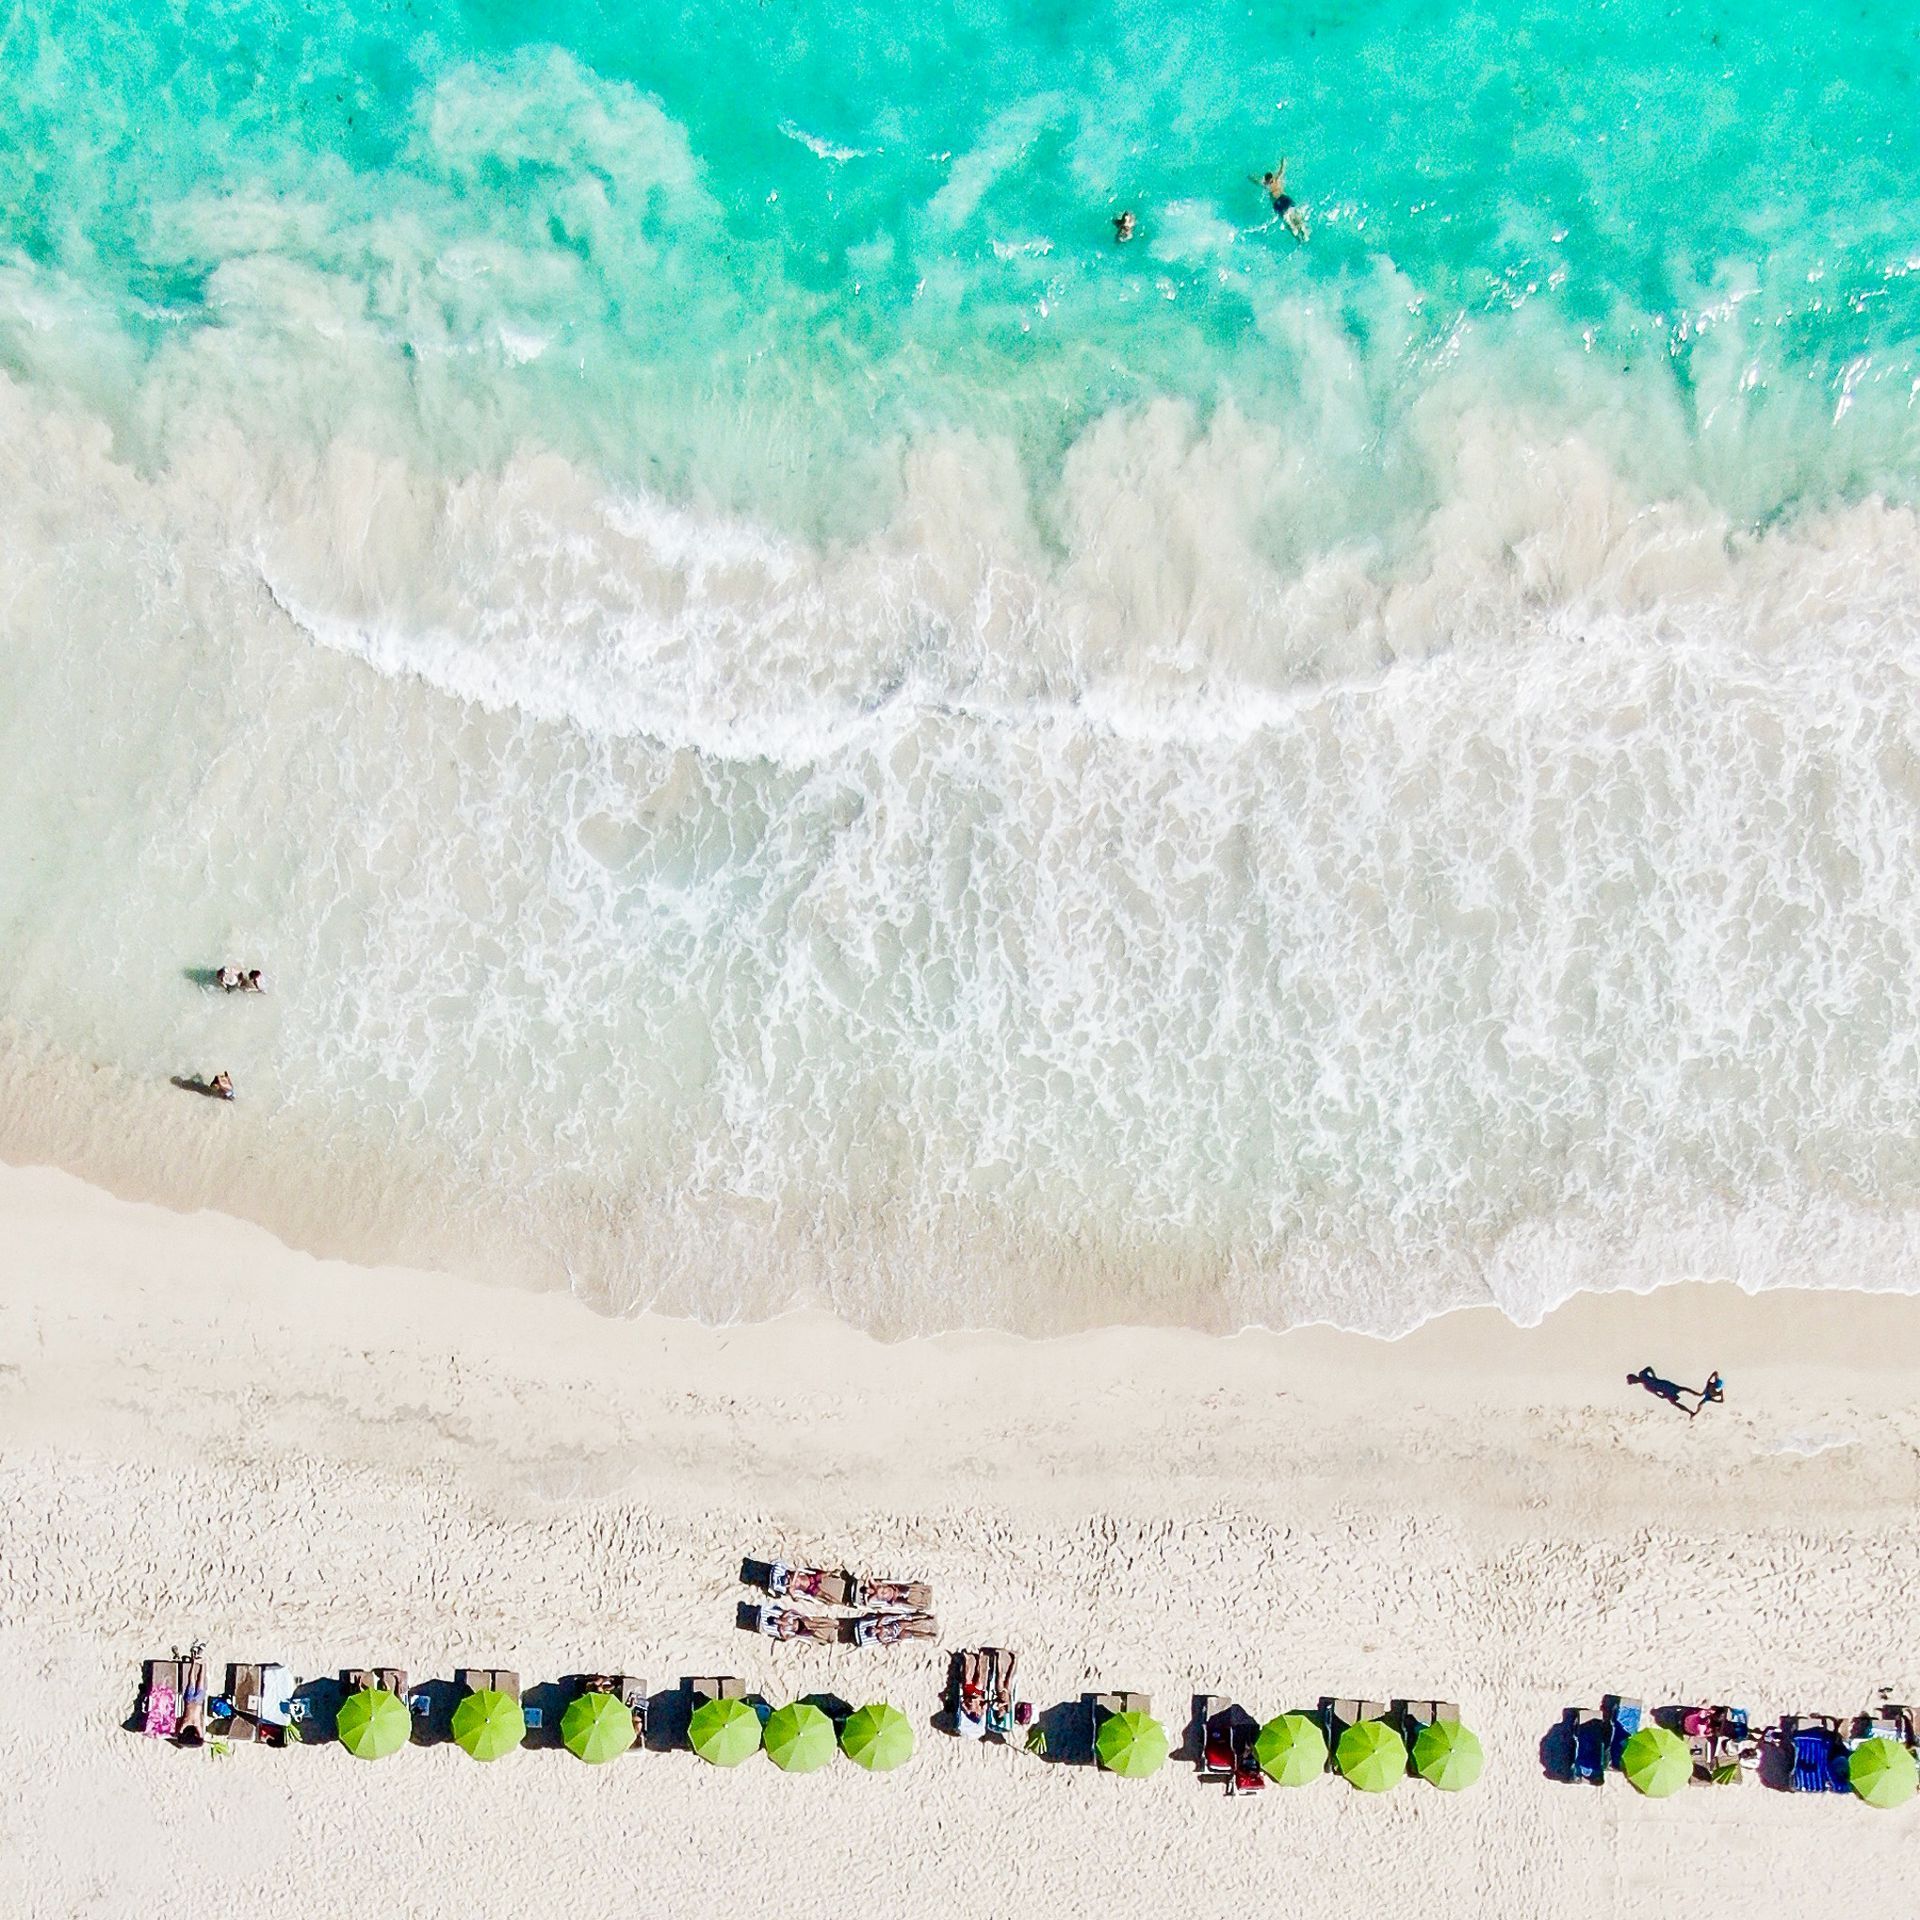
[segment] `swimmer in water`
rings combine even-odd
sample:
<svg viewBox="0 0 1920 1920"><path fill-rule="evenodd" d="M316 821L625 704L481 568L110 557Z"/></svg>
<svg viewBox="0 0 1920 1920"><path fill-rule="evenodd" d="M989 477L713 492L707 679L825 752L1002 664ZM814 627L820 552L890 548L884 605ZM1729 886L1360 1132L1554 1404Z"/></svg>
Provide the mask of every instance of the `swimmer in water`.
<svg viewBox="0 0 1920 1920"><path fill-rule="evenodd" d="M1298 241L1304 243L1308 237L1305 213L1285 190L1285 177L1287 160L1284 156L1275 169L1259 177L1257 183L1267 191L1274 211Z"/></svg>
<svg viewBox="0 0 1920 1920"><path fill-rule="evenodd" d="M1128 210L1113 218L1112 222L1115 232L1116 243L1126 243L1134 236L1136 221L1132 211Z"/></svg>

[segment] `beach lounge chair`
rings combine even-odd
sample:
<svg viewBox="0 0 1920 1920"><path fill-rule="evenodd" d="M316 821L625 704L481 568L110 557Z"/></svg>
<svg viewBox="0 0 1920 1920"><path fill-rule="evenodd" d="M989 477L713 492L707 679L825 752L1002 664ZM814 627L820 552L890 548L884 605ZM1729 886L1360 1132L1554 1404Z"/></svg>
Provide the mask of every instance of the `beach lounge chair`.
<svg viewBox="0 0 1920 1920"><path fill-rule="evenodd" d="M992 1675L994 1648L968 1648L959 1650L952 1664L950 1686L950 1704L956 1736L964 1740L982 1740L987 1736L990 1705L989 1686Z"/></svg>
<svg viewBox="0 0 1920 1920"><path fill-rule="evenodd" d="M1844 1751L1831 1716L1809 1715L1796 1718L1789 1727L1793 1758L1790 1790L1803 1793L1847 1792Z"/></svg>
<svg viewBox="0 0 1920 1920"><path fill-rule="evenodd" d="M824 1644L837 1644L839 1637L837 1622L825 1615L808 1613L796 1608L769 1603L755 1607L753 1612L756 1629L765 1636L780 1641L805 1639Z"/></svg>
<svg viewBox="0 0 1920 1920"><path fill-rule="evenodd" d="M1234 1769L1232 1713L1233 1703L1227 1696L1198 1696L1195 1712L1200 1732L1196 1771L1203 1781L1231 1781Z"/></svg>
<svg viewBox="0 0 1920 1920"><path fill-rule="evenodd" d="M636 1740L630 1752L644 1751L649 1707L649 1695L645 1680L637 1676L620 1674L614 1676L613 1692L629 1709L633 1716L636 1730Z"/></svg>
<svg viewBox="0 0 1920 1920"><path fill-rule="evenodd" d="M791 1566L774 1560L768 1564L767 1591L774 1598L811 1599L830 1606L848 1605L853 1576L845 1572Z"/></svg>
<svg viewBox="0 0 1920 1920"><path fill-rule="evenodd" d="M1571 1748L1569 1763L1572 1778L1576 1781L1597 1786L1603 1783L1608 1766L1610 1731L1605 1714L1596 1709L1573 1712L1571 1720Z"/></svg>
<svg viewBox="0 0 1920 1920"><path fill-rule="evenodd" d="M1457 1703L1435 1700L1400 1700L1393 1702L1387 1719L1401 1734L1410 1752L1421 1730L1429 1725L1444 1722L1459 1723L1460 1713Z"/></svg>
<svg viewBox="0 0 1920 1920"><path fill-rule="evenodd" d="M928 1613L932 1605L932 1590L928 1583L917 1581L884 1581L850 1577L847 1604L857 1608L886 1608Z"/></svg>
<svg viewBox="0 0 1920 1920"><path fill-rule="evenodd" d="M366 1690L390 1692L403 1699L407 1697L408 1675L406 1670L393 1668L343 1670L342 1685L348 1693Z"/></svg>
<svg viewBox="0 0 1920 1920"><path fill-rule="evenodd" d="M172 1740L179 1730L183 1662L154 1660L146 1663L139 1711L140 1731L149 1738Z"/></svg>
<svg viewBox="0 0 1920 1920"><path fill-rule="evenodd" d="M1235 1708L1232 1726L1233 1773L1228 1785L1228 1793L1236 1795L1263 1791L1267 1784L1267 1777L1256 1752L1256 1742L1259 1729L1251 1714Z"/></svg>
<svg viewBox="0 0 1920 1920"><path fill-rule="evenodd" d="M285 1730L293 1716L293 1677L288 1669L276 1662L258 1665L229 1664L225 1724L221 1731L229 1741L240 1743L256 1742L275 1745L284 1743Z"/></svg>
<svg viewBox="0 0 1920 1920"><path fill-rule="evenodd" d="M1002 1648L982 1649L985 1656L986 1726L988 1732L1005 1741L1032 1722L1032 1704L1019 1699L1016 1687L1018 1656L1015 1651Z"/></svg>
<svg viewBox="0 0 1920 1920"><path fill-rule="evenodd" d="M745 1682L735 1676L718 1677L696 1677L687 1679L683 1684L690 1697L692 1706L697 1707L709 1700L746 1698Z"/></svg>
<svg viewBox="0 0 1920 1920"><path fill-rule="evenodd" d="M1618 1769L1622 1750L1627 1740L1646 1723L1644 1703L1640 1700L1608 1695L1601 1705L1607 1724L1606 1764L1611 1769Z"/></svg>
<svg viewBox="0 0 1920 1920"><path fill-rule="evenodd" d="M930 1641L938 1638L938 1624L932 1615L923 1613L875 1613L861 1616L852 1623L854 1644L864 1647L892 1646L909 1640Z"/></svg>

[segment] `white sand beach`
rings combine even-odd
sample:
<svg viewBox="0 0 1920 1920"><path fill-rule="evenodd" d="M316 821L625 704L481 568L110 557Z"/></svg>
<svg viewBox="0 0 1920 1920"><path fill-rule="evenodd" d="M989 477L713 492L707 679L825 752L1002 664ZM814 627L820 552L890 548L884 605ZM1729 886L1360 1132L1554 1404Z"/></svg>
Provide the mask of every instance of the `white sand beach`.
<svg viewBox="0 0 1920 1920"><path fill-rule="evenodd" d="M1920 1804L1883 1815L1847 1799L1695 1787L1664 1803L1547 1779L1540 1744L1563 1710L1613 1689L1663 1702L1727 1698L1768 1716L1919 1693L1920 1299L1678 1287L1650 1297L1587 1297L1526 1332L1488 1311L1451 1316L1392 1346L1322 1330L1231 1338L1116 1332L1041 1343L972 1335L887 1347L814 1318L732 1330L598 1318L567 1298L315 1261L240 1223L119 1202L57 1171L0 1170L7 1280L0 1310L0 1910L22 1916L154 1914L218 1904L246 1913L540 1914L577 1910L807 1916L1285 1911L1323 1916L1411 1903L1435 1918L1621 1913L1640 1896L1726 1916L1779 1896L1888 1910L1920 1847ZM487 1768L444 1746L365 1766L335 1748L186 1753L125 1732L141 1660L204 1636L210 1661L280 1659L304 1677L378 1660L430 1679L463 1664L514 1666L528 1684L607 1665L667 1687L687 1673L735 1672L773 1701L820 1689L901 1703L921 1730L915 1761L883 1779L840 1765L807 1779L650 1752L598 1769L530 1750ZM1042 1709L1102 1686L1146 1689L1178 1738L1196 1691L1231 1693L1261 1716L1332 1694L1457 1697L1489 1753L1478 1789L1365 1797L1334 1781L1232 1801L1176 1762L1145 1783L958 1742L932 1728L950 1647L988 1640L1017 1647ZM771 1551L931 1579L943 1630L938 1648L877 1654L777 1647L736 1630L739 1561ZM1644 1362L1690 1383L1721 1367L1729 1400L1690 1422L1624 1382Z"/></svg>

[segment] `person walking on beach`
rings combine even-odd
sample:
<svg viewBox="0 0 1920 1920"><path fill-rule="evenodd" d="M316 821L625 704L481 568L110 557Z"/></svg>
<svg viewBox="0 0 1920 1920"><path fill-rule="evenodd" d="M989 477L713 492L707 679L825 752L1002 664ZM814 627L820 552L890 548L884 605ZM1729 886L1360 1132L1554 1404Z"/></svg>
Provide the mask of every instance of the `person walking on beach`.
<svg viewBox="0 0 1920 1920"><path fill-rule="evenodd" d="M1720 1372L1716 1370L1711 1373L1702 1389L1698 1392L1696 1408L1692 1410L1695 1416L1707 1404L1719 1404L1724 1402L1724 1380Z"/></svg>
<svg viewBox="0 0 1920 1920"><path fill-rule="evenodd" d="M1275 169L1257 177L1256 182L1268 193L1273 210L1297 241L1303 243L1309 238L1305 213L1285 190L1287 158L1283 156Z"/></svg>

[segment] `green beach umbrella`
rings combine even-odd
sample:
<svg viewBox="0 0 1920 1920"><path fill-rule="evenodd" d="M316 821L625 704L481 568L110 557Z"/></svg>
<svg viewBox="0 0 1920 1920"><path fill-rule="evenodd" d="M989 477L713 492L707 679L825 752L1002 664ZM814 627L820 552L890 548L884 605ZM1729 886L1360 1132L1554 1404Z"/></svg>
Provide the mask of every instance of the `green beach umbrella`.
<svg viewBox="0 0 1920 1920"><path fill-rule="evenodd" d="M1888 1737L1874 1737L1861 1742L1848 1756L1848 1778L1853 1791L1871 1806L1890 1809L1913 1796L1920 1777L1913 1754L1903 1745Z"/></svg>
<svg viewBox="0 0 1920 1920"><path fill-rule="evenodd" d="M491 1763L519 1746L525 1737L525 1720L519 1701L505 1692L487 1689L468 1693L456 1706L451 1720L454 1741L474 1759Z"/></svg>
<svg viewBox="0 0 1920 1920"><path fill-rule="evenodd" d="M1691 1781L1693 1769L1692 1757L1683 1739L1670 1729L1656 1724L1642 1727L1628 1738L1621 1751L1620 1768L1634 1787L1648 1797L1665 1797L1679 1791Z"/></svg>
<svg viewBox="0 0 1920 1920"><path fill-rule="evenodd" d="M1393 1728L1378 1720L1366 1720L1347 1727L1341 1734L1335 1754L1337 1769L1356 1789L1372 1793L1388 1791L1406 1777L1408 1758L1405 1743Z"/></svg>
<svg viewBox="0 0 1920 1920"><path fill-rule="evenodd" d="M1262 1770L1276 1783L1285 1786L1300 1786L1326 1772L1328 1749L1322 1729L1307 1715L1287 1712L1262 1725L1255 1739L1255 1756Z"/></svg>
<svg viewBox="0 0 1920 1920"><path fill-rule="evenodd" d="M882 1702L862 1707L849 1717L840 1737L841 1748L852 1762L872 1772L889 1771L907 1762L914 1749L914 1733L909 1719L900 1709Z"/></svg>
<svg viewBox="0 0 1920 1920"><path fill-rule="evenodd" d="M1412 1751L1413 1768L1421 1778L1446 1792L1464 1790L1479 1780L1484 1766L1484 1756L1480 1741L1473 1732L1454 1720L1425 1724L1417 1734Z"/></svg>
<svg viewBox="0 0 1920 1920"><path fill-rule="evenodd" d="M1137 1710L1110 1714L1101 1722L1096 1738L1096 1750L1105 1769L1127 1778L1143 1778L1157 1771L1168 1757L1169 1741L1165 1727L1151 1715Z"/></svg>
<svg viewBox="0 0 1920 1920"><path fill-rule="evenodd" d="M383 1689L365 1688L348 1695L339 1708L336 1725L339 1740L349 1753L364 1760L378 1760L397 1752L411 1738L412 1718L409 1707L398 1695Z"/></svg>
<svg viewBox="0 0 1920 1920"><path fill-rule="evenodd" d="M561 1720L561 1738L566 1748L585 1763L598 1764L610 1761L632 1748L637 1735L632 1711L618 1698L609 1692L596 1690L579 1693L568 1703Z"/></svg>
<svg viewBox="0 0 1920 1920"><path fill-rule="evenodd" d="M739 1765L750 1757L761 1745L761 1723L756 1709L744 1699L709 1699L695 1709L688 1722L689 1741L696 1753L714 1765L728 1767Z"/></svg>
<svg viewBox="0 0 1920 1920"><path fill-rule="evenodd" d="M764 1744L769 1757L785 1772L800 1774L813 1772L829 1764L838 1750L832 1719L819 1707L808 1702L794 1702L778 1708L770 1716L764 1729Z"/></svg>

